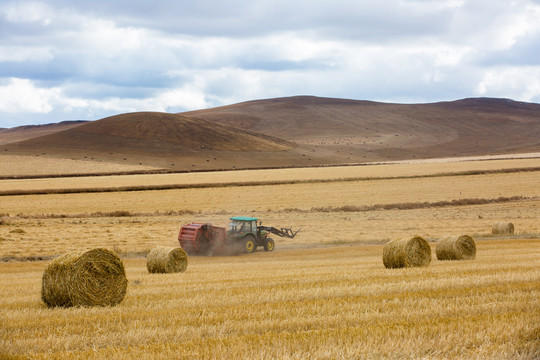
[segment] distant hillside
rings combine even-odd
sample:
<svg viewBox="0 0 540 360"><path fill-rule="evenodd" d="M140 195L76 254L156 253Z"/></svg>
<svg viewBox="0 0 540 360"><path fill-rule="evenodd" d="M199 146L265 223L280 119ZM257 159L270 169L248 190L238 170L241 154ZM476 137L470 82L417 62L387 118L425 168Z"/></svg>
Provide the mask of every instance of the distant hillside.
<svg viewBox="0 0 540 360"><path fill-rule="evenodd" d="M305 96L294 97L252 101L221 107L183 113L187 116L194 116L282 138L302 144L317 146L320 150L348 152L350 159L366 158L372 160L420 158L443 156L466 156L483 154L540 151L540 104L518 102L506 99L476 98L428 104L394 104Z"/></svg>
<svg viewBox="0 0 540 360"><path fill-rule="evenodd" d="M180 115L163 113L142 112L117 115L88 123L70 129L16 143L16 147L20 149L28 147L36 148L81 149L89 149L109 151L116 151L120 150L132 152L190 150L201 149L237 151L273 151L290 149L293 145L285 141L238 129L225 125L213 123L206 120L189 118Z"/></svg>
<svg viewBox="0 0 540 360"><path fill-rule="evenodd" d="M293 139L323 135L344 134L357 134L386 131L398 127L406 132L411 128L428 123L440 126L441 133L449 128L460 128L465 124L475 123L479 126L492 125L494 119L501 121L539 123L540 104L517 102L509 99L475 98L446 102L423 104L396 104L344 99L324 98L309 96L296 96L292 97L250 101L221 107L182 113L183 115L203 118L288 139ZM493 119L488 121L487 117Z"/></svg>
<svg viewBox="0 0 540 360"><path fill-rule="evenodd" d="M0 130L0 137L8 133L27 140L0 145L0 154L43 156L101 162L111 162L179 170L200 170L331 165L377 161L540 152L540 105L503 99L477 98L427 104L393 104L353 100L300 96L252 101L222 107L175 114L145 112L124 114L82 124L62 124L47 126L48 135L38 136L35 127Z"/></svg>
<svg viewBox="0 0 540 360"><path fill-rule="evenodd" d="M46 124L42 125L29 125L6 129L4 128L0 128L0 145L21 141L69 129L81 125L87 121L64 121L59 123Z"/></svg>
<svg viewBox="0 0 540 360"><path fill-rule="evenodd" d="M29 154L53 156L62 156L77 159L87 159L107 161L126 161L150 165L170 167L179 161L184 167L187 160L190 166L201 160L217 159L217 154L226 153L227 157L252 152L278 152L292 149L296 144L286 141L202 119L196 119L174 114L146 112L117 115L88 123L69 129L19 142L3 145L4 152L11 154Z"/></svg>

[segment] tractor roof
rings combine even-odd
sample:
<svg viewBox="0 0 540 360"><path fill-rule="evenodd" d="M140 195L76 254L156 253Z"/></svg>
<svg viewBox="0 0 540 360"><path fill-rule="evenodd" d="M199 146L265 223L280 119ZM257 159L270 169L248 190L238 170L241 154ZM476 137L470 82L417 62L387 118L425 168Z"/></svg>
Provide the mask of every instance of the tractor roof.
<svg viewBox="0 0 540 360"><path fill-rule="evenodd" d="M241 221L256 221L259 219L251 217L237 216L239 217L231 217L230 220Z"/></svg>

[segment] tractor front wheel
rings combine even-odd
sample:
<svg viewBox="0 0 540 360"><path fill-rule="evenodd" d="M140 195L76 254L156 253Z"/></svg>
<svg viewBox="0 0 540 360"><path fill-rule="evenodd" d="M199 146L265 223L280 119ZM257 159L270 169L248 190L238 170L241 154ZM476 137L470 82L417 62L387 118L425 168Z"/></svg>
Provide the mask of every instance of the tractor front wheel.
<svg viewBox="0 0 540 360"><path fill-rule="evenodd" d="M244 249L246 253L250 253L254 252L256 247L255 240L252 236L247 236L245 239L244 245Z"/></svg>
<svg viewBox="0 0 540 360"><path fill-rule="evenodd" d="M270 238L268 238L264 243L264 250L267 251L273 251L275 246L274 240Z"/></svg>

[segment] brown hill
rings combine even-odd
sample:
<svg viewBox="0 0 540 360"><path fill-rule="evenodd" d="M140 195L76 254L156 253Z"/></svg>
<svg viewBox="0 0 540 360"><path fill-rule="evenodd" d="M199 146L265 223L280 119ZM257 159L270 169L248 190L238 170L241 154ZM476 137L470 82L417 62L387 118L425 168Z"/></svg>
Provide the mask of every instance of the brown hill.
<svg viewBox="0 0 540 360"><path fill-rule="evenodd" d="M69 129L83 124L86 121L62 121L64 122L57 123L38 125L29 125L12 128L0 128L0 145L21 141L57 132Z"/></svg>
<svg viewBox="0 0 540 360"><path fill-rule="evenodd" d="M187 116L194 116L286 139L301 144L315 146L316 153L332 157L332 153L342 161L377 160L479 155L536 151L540 150L540 104L518 102L506 99L477 98L429 104L394 104L305 96L253 101L216 108L183 113ZM344 153L348 156L338 156Z"/></svg>
<svg viewBox="0 0 540 360"><path fill-rule="evenodd" d="M366 101L299 96L246 102L227 106L178 114L150 113L123 114L84 124L65 130L23 141L0 146L0 153L49 156L144 165L176 170L307 166L421 158L490 155L540 151L540 105L503 99L478 98L428 104L391 104Z"/></svg>
<svg viewBox="0 0 540 360"><path fill-rule="evenodd" d="M117 115L88 123L66 130L2 146L4 152L11 154L31 154L108 161L125 161L163 167L194 165L202 160L217 160L217 153L221 157L233 158L239 154L262 153L283 152L291 149L296 145L286 141L202 119L190 118L175 114L148 112L140 112Z"/></svg>
<svg viewBox="0 0 540 360"><path fill-rule="evenodd" d="M291 148L291 144L285 141L220 124L201 119L196 119L174 114L149 112L140 112L117 115L84 124L77 127L17 143L18 148L29 147L41 147L69 149L73 148L114 150L125 149L132 151L131 147L137 147L141 151L148 149L160 151L189 150L200 148L219 150L242 151L269 151L282 150Z"/></svg>

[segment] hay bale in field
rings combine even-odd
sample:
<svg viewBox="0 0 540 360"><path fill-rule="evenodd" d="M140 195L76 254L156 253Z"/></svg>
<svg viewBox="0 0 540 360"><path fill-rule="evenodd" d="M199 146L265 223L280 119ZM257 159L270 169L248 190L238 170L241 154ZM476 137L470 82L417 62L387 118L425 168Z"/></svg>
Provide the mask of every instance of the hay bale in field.
<svg viewBox="0 0 540 360"><path fill-rule="evenodd" d="M188 259L186 252L182 248L164 247L159 246L152 249L147 256L147 268L150 273L170 273L183 272L187 269Z"/></svg>
<svg viewBox="0 0 540 360"><path fill-rule="evenodd" d="M494 235L513 234L514 234L514 226L512 223L500 222L502 223L497 223L493 224L492 230L492 234Z"/></svg>
<svg viewBox="0 0 540 360"><path fill-rule="evenodd" d="M428 266L431 261L431 248L426 240L419 236L415 236L411 238L397 239L388 242L383 248L383 263L386 268L394 268L411 267Z"/></svg>
<svg viewBox="0 0 540 360"><path fill-rule="evenodd" d="M475 258L476 252L476 245L474 239L467 235L463 235L459 236L451 236L440 239L436 244L436 255L438 260L470 260Z"/></svg>
<svg viewBox="0 0 540 360"><path fill-rule="evenodd" d="M122 261L113 251L101 248L85 251L68 253L53 260L46 268L43 275L41 296L44 303L49 307L94 306L112 306L121 302L125 296L128 281L125 274L125 270Z"/></svg>

